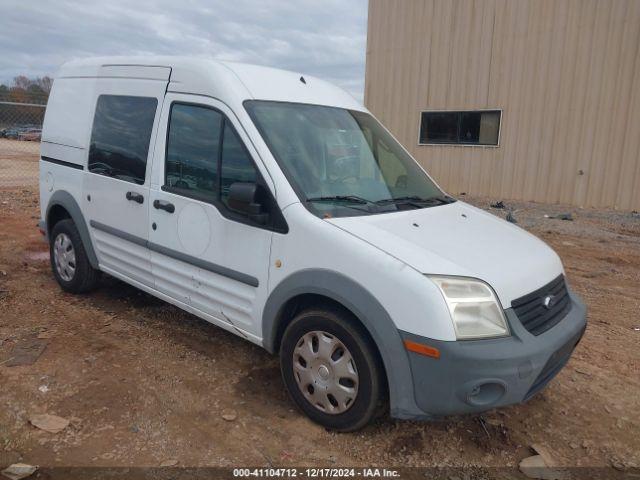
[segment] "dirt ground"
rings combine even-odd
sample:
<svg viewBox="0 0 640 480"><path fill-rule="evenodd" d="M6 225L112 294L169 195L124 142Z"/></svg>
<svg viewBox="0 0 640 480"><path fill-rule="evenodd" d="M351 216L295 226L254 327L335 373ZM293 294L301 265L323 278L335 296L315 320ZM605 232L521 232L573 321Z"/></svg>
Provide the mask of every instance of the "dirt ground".
<svg viewBox="0 0 640 480"><path fill-rule="evenodd" d="M398 421L385 417L358 433L334 434L308 421L289 400L282 383L276 358L243 340L113 279L105 279L100 290L81 297L62 293L49 270L47 248L35 226L39 216L36 189L0 189L0 467L19 461L45 466L158 466L164 462L184 466L428 466L517 466L520 459L532 455L531 444L542 444L552 451L558 463L565 466L607 466L622 469L640 466L640 218L637 214L507 202L520 224L546 241L561 255L571 286L589 304L588 330L568 365L546 390L526 404L492 411L480 416L457 417L434 423ZM47 433L29 424L29 417L38 413L56 414L72 421L60 434ZM30 341L47 346L33 365L8 366L15 347ZM547 219L544 215L572 211L574 221ZM488 209L489 199L475 199L470 201L503 217L507 210Z"/></svg>
<svg viewBox="0 0 640 480"><path fill-rule="evenodd" d="M0 188L7 187L22 187L37 186L38 182L38 175L40 142L22 141L12 139L0 138Z"/></svg>

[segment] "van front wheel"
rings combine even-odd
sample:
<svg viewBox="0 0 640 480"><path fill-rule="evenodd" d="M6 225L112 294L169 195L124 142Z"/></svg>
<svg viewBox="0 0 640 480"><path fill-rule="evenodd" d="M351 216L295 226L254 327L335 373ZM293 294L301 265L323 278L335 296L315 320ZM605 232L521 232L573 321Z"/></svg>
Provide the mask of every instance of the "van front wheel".
<svg viewBox="0 0 640 480"><path fill-rule="evenodd" d="M339 431L352 431L364 427L376 414L384 391L384 379L381 366L371 340L343 311L325 309L309 309L298 314L288 326L283 336L280 352L281 367L284 381L290 395L299 408L314 421L328 428Z"/></svg>
<svg viewBox="0 0 640 480"><path fill-rule="evenodd" d="M91 266L79 233L72 219L58 221L51 230L50 239L50 259L52 270L57 281L63 290L72 293L84 293L94 288L99 278L99 272Z"/></svg>

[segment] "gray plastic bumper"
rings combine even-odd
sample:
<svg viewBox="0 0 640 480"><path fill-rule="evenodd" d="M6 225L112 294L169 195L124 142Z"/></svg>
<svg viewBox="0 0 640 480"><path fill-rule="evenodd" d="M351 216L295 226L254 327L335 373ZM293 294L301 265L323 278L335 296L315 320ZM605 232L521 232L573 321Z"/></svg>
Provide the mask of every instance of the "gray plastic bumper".
<svg viewBox="0 0 640 480"><path fill-rule="evenodd" d="M537 337L525 330L511 309L506 312L512 335L506 338L465 341L438 341L400 331L401 338L438 348L441 354L439 360L408 351L416 405L423 412L395 412L395 416L406 418L434 417L483 411L496 407L524 402L544 388L566 364L586 329L586 307L580 299L570 292L572 307L566 316L555 326Z"/></svg>

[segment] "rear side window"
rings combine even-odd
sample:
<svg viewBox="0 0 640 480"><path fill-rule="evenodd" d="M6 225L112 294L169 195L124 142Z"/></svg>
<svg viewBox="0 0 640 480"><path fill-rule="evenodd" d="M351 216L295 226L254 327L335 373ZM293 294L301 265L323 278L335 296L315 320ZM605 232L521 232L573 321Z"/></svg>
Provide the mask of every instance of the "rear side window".
<svg viewBox="0 0 640 480"><path fill-rule="evenodd" d="M147 159L152 129L157 107L157 99L146 97L123 96L115 95L101 95L97 102L90 144L88 167L91 172L143 185L145 181Z"/></svg>
<svg viewBox="0 0 640 480"><path fill-rule="evenodd" d="M194 194L199 197L215 198L218 184L218 164L220 152L220 142L223 120L222 116L219 112L209 108L183 104L173 104L171 112L166 156L165 179L165 185L181 191L187 194Z"/></svg>

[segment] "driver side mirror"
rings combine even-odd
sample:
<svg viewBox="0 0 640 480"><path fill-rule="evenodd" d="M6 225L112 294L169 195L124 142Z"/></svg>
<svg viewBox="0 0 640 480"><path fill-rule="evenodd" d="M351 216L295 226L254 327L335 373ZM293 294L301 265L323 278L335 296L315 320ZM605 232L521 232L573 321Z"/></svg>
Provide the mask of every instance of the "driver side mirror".
<svg viewBox="0 0 640 480"><path fill-rule="evenodd" d="M267 224L269 219L268 213L262 211L265 203L266 193L263 187L255 183L241 182L237 182L230 185L229 189L228 206L233 211L246 215L251 220L261 225Z"/></svg>

